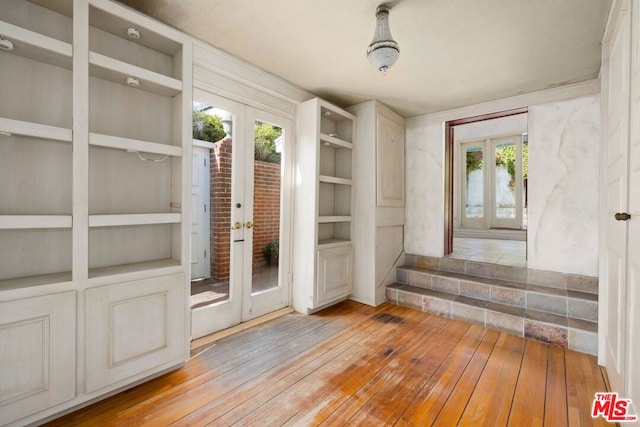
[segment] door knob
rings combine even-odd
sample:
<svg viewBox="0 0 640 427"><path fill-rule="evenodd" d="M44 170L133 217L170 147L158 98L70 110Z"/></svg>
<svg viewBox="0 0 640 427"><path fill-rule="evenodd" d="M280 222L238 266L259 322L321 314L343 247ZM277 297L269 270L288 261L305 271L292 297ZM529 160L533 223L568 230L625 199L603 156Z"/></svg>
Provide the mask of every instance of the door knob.
<svg viewBox="0 0 640 427"><path fill-rule="evenodd" d="M250 221L249 220L246 224L246 228L250 229L255 228L257 228L257 225L256 225Z"/></svg>
<svg viewBox="0 0 640 427"><path fill-rule="evenodd" d="M232 225L231 230L237 230L241 228L243 227L241 226L243 226L241 222L235 222L233 226Z"/></svg>
<svg viewBox="0 0 640 427"><path fill-rule="evenodd" d="M631 215L625 212L626 213L616 213L614 216L617 221L626 221L630 219L631 217Z"/></svg>

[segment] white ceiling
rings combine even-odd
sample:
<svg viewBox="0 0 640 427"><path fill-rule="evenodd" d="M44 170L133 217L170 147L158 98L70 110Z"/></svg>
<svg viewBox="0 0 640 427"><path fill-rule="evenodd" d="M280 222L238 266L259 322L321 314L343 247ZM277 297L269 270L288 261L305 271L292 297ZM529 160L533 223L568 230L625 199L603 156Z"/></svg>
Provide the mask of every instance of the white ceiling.
<svg viewBox="0 0 640 427"><path fill-rule="evenodd" d="M322 97L344 106L371 99L378 99L406 117L463 106L596 78L600 67L601 40L612 0L391 0L390 24L393 36L400 46L400 59L385 77L366 60L366 49L372 38L375 24L375 10L380 0L119 0L124 3Z"/></svg>

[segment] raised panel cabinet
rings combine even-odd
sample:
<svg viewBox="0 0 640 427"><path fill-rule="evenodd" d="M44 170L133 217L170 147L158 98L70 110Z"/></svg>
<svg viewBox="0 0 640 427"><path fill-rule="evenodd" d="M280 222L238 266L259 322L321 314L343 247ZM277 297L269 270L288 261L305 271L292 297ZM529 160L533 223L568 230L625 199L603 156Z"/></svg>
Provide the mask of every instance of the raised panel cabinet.
<svg viewBox="0 0 640 427"><path fill-rule="evenodd" d="M76 387L76 295L75 290L48 295L0 302L0 424L4 425L20 419L32 413L75 398Z"/></svg>
<svg viewBox="0 0 640 427"><path fill-rule="evenodd" d="M178 363L183 359L184 346L183 308L185 304L182 273L167 276L98 287L86 291L86 352L87 370L85 374L87 391L91 392L145 373L160 366Z"/></svg>
<svg viewBox="0 0 640 427"><path fill-rule="evenodd" d="M404 149L404 128L401 121L394 120L383 114L379 113L375 116L377 120L376 157L377 207L404 207L405 202Z"/></svg>
<svg viewBox="0 0 640 427"><path fill-rule="evenodd" d="M353 250L352 246L341 246L332 248L324 249L319 249L317 262L318 268L318 274L316 294L316 305L321 306L337 299L346 297L351 293L353 280Z"/></svg>

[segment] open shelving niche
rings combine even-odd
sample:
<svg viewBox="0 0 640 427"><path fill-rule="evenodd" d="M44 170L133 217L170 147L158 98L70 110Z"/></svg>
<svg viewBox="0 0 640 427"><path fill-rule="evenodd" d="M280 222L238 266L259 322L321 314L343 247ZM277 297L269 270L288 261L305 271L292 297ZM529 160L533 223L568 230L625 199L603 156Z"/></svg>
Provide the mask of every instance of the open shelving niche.
<svg viewBox="0 0 640 427"><path fill-rule="evenodd" d="M179 266L181 262L181 202L180 181L183 158L180 120L183 86L181 76L181 45L139 25L133 26L127 21L91 4L89 10L89 78L89 278ZM127 34L130 28L140 33L139 39L133 39ZM128 109L120 108L125 103Z"/></svg>
<svg viewBox="0 0 640 427"><path fill-rule="evenodd" d="M72 31L71 18L24 1L7 0L0 3L0 35L12 43L13 50L0 50L0 93L12 102L0 102L0 182L13 184L3 186L0 198L0 290L18 288L71 281L72 173Z"/></svg>
<svg viewBox="0 0 640 427"><path fill-rule="evenodd" d="M320 111L319 159L318 170L318 250L350 245L352 237L351 217L352 213L352 183L353 120L326 106L321 106Z"/></svg>

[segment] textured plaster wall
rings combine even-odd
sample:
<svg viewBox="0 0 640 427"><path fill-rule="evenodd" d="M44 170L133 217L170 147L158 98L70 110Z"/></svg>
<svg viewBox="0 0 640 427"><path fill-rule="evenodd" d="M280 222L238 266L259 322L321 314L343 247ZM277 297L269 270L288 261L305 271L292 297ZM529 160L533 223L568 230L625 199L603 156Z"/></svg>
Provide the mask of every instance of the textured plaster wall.
<svg viewBox="0 0 640 427"><path fill-rule="evenodd" d="M530 178L529 199L529 216L528 267L541 269L596 276L598 255L600 140L600 108L598 95L560 102L529 107L529 174Z"/></svg>

